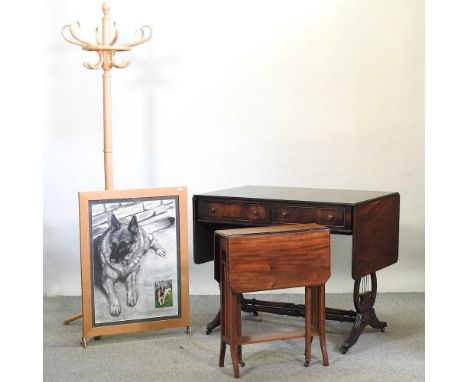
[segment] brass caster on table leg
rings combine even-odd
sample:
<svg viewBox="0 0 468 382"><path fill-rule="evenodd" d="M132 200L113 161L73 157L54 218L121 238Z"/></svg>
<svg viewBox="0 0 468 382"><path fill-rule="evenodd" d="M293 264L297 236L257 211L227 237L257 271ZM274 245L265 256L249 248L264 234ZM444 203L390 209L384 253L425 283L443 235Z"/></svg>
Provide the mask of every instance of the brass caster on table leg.
<svg viewBox="0 0 468 382"><path fill-rule="evenodd" d="M304 367L309 367L310 363L310 361L306 360L304 363Z"/></svg>
<svg viewBox="0 0 468 382"><path fill-rule="evenodd" d="M88 348L87 341L86 337L82 337L81 345L86 351Z"/></svg>
<svg viewBox="0 0 468 382"><path fill-rule="evenodd" d="M192 331L190 326L187 326L185 330L185 334L190 335L188 336L193 337Z"/></svg>
<svg viewBox="0 0 468 382"><path fill-rule="evenodd" d="M239 361L239 365L242 367L245 367L245 362L241 361Z"/></svg>

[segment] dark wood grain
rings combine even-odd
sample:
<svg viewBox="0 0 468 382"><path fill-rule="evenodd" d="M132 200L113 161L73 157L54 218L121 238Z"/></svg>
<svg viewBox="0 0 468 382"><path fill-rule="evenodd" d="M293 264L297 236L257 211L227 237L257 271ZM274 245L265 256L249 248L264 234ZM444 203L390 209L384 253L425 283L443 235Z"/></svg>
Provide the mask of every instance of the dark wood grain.
<svg viewBox="0 0 468 382"><path fill-rule="evenodd" d="M216 201L200 200L198 208L200 219L204 219L227 220L234 221L238 220L242 221L259 222L267 222L269 219L269 208L265 205L254 203L240 203Z"/></svg>
<svg viewBox="0 0 468 382"><path fill-rule="evenodd" d="M233 228L268 226L278 224L319 223L328 227L333 234L353 235L352 262L351 275L357 284L370 275L376 280L375 272L398 261L399 201L399 193L391 192L323 189L312 189L285 187L246 186L196 195L193 197L194 253L194 262L200 264L215 259L214 277L219 282L219 269L217 259L214 255L214 231ZM345 353L357 340L363 328L367 325L380 329L384 328L387 323L378 320L373 308L364 303L357 311L327 308L326 319L355 323L350 333L341 350ZM299 304L263 302L253 299L242 299L242 311L255 313L266 312L277 314L304 317L304 305ZM207 335L219 325L220 318L218 314L207 326ZM222 209L216 214L217 205L238 204L232 213L232 207ZM354 299L365 301L368 295L354 291ZM203 205L214 207L216 211L210 214L211 208L200 214L199 207ZM260 206L266 210L252 215L255 206Z"/></svg>
<svg viewBox="0 0 468 382"><path fill-rule="evenodd" d="M353 245L352 276L355 280L398 262L399 225L399 210L400 198L398 194L384 198L364 203L354 207L353 216Z"/></svg>
<svg viewBox="0 0 468 382"><path fill-rule="evenodd" d="M232 199L238 198L243 199L273 200L278 201L296 201L332 204L342 204L355 205L359 203L387 196L395 193L380 191L348 190L334 189L319 189L309 188L287 187L253 186L245 186L205 193L197 195L212 197L228 197Z"/></svg>
<svg viewBox="0 0 468 382"><path fill-rule="evenodd" d="M345 223L345 209L342 207L314 207L296 206L284 205L274 207L273 212L273 222L278 224L291 223L307 223L314 222L318 224L323 224L329 226L339 226L344 227Z"/></svg>

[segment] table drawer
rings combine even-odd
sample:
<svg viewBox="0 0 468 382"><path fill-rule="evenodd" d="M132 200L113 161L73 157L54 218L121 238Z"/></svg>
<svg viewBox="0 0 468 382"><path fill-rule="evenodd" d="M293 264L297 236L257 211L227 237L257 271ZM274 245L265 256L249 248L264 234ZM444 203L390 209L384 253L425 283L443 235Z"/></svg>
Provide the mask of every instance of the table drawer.
<svg viewBox="0 0 468 382"><path fill-rule="evenodd" d="M274 208L274 223L315 223L328 226L336 226L340 227L345 225L345 212L344 208L338 207L314 207L292 206L280 206Z"/></svg>
<svg viewBox="0 0 468 382"><path fill-rule="evenodd" d="M202 219L227 220L236 220L258 222L267 222L269 218L269 211L267 206L265 205L254 203L231 203L215 201L211 201L199 200L199 217Z"/></svg>

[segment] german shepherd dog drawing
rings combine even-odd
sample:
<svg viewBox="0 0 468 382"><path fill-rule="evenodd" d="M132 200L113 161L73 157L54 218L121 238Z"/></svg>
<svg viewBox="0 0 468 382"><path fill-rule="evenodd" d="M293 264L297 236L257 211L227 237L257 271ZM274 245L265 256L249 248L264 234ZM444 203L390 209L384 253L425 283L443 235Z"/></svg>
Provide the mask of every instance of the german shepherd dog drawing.
<svg viewBox="0 0 468 382"><path fill-rule="evenodd" d="M109 313L113 316L119 316L121 312L121 305L114 287L117 281L125 282L127 291L127 306L134 307L137 303L138 299L137 278L143 256L151 249L155 251L157 255L162 256L167 255L165 251L158 242L153 234L149 234L139 227L136 217L133 216L128 224L120 221L112 214L110 218L109 228L94 240L94 284L101 289L106 296L109 304Z"/></svg>

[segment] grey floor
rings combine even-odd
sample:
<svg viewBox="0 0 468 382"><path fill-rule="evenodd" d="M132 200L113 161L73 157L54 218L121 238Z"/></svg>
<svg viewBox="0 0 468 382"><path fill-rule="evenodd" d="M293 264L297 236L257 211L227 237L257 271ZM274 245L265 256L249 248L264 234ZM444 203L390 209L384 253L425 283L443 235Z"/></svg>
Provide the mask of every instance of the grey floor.
<svg viewBox="0 0 468 382"><path fill-rule="evenodd" d="M215 330L210 336L205 335L205 325L216 314L218 307L218 296L190 296L193 337L185 335L182 328L106 337L98 341L90 341L88 351L80 348L81 320L76 321L68 326L61 324L64 318L80 310L80 297L57 297L44 299L44 381L188 381L233 381L229 349L226 355L226 368L217 367L219 347L219 331ZM339 352L340 345L351 328L351 324L327 321L326 327L330 367L324 367L320 364L318 340L313 343L313 359L309 368L303 367L303 340L293 340L249 345L242 348L246 368L241 368L241 380L254 381L424 381L424 293L389 293L377 295L376 310L379 318L388 322L386 333L367 328L357 343L345 356ZM243 313L244 332L274 331L301 328L304 319L262 314L258 317ZM353 306L351 294L327 294L327 306L349 309ZM302 303L302 295L282 295L261 296L271 300Z"/></svg>

